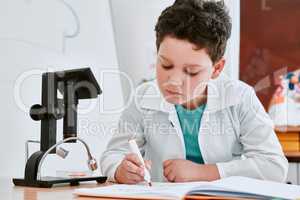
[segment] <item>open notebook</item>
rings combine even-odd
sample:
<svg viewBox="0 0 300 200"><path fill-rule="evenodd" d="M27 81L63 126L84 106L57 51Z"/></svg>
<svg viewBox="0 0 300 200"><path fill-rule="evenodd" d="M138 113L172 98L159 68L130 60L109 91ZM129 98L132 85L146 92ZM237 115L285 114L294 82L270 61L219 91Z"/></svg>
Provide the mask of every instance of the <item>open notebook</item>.
<svg viewBox="0 0 300 200"><path fill-rule="evenodd" d="M74 190L74 194L81 196L106 197L117 198L150 199L183 199L187 195L208 195L228 197L239 197L259 199L269 199L273 198L294 199L300 198L300 186L284 184L274 182L264 181L242 177L231 177L212 182L201 182L179 183L153 183L152 187L144 185L134 185L118 184L90 189L84 188Z"/></svg>

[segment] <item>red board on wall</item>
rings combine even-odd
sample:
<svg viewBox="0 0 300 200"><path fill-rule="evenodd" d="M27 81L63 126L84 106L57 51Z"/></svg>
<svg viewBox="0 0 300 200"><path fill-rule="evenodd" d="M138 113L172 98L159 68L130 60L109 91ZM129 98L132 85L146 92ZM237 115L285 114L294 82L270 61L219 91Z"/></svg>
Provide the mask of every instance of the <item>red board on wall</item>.
<svg viewBox="0 0 300 200"><path fill-rule="evenodd" d="M300 0L241 0L241 31L240 54L240 79L255 87L256 93L266 109L267 109L271 98L278 83L278 77L289 72L300 68Z"/></svg>

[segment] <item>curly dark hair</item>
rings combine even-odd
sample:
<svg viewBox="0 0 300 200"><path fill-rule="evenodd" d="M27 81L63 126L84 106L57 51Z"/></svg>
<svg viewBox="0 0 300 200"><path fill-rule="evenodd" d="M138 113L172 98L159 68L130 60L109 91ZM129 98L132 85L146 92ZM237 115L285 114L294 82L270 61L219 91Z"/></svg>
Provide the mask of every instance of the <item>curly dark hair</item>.
<svg viewBox="0 0 300 200"><path fill-rule="evenodd" d="M156 35L156 45L158 50L163 39L167 36L176 37L174 38L186 40L196 45L196 47L200 49L205 48L208 54L214 63L221 59L225 52L227 41L231 34L232 25L228 10L225 5L224 1L204 0L176 0L174 4L164 10L161 14L155 27Z"/></svg>

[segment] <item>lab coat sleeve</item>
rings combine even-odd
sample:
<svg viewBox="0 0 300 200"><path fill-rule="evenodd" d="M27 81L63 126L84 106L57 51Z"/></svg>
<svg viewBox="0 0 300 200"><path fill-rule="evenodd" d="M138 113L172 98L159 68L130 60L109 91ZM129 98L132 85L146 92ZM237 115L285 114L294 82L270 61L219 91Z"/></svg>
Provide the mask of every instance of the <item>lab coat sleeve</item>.
<svg viewBox="0 0 300 200"><path fill-rule="evenodd" d="M282 182L286 181L288 166L288 162L284 155L280 144L273 128L273 124L256 95L253 89L249 87L244 94L242 99L236 110L240 127L239 140L243 147L241 159L229 161L230 162L217 163L217 167L219 171L221 178L232 176L243 176L266 180Z"/></svg>
<svg viewBox="0 0 300 200"><path fill-rule="evenodd" d="M107 147L100 159L100 164L102 172L105 176L107 176L109 181L115 182L115 171L122 161L126 154L130 153L129 149L128 140L134 138L136 141L140 149L144 149L143 148L145 141L143 134L142 115L140 111L136 107L133 103L124 111L119 120L118 127L116 131L108 143Z"/></svg>

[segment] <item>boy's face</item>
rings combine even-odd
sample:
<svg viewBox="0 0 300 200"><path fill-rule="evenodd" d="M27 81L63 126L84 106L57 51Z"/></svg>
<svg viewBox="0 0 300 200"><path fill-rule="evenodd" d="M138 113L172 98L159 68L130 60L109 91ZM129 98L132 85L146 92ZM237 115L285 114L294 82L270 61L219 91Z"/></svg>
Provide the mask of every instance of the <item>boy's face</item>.
<svg viewBox="0 0 300 200"><path fill-rule="evenodd" d="M197 50L195 45L185 40L181 40L168 36L161 42L158 53L156 74L160 90L167 102L174 104L183 104L194 101L203 97L205 97L207 84L209 80L217 77L223 69L225 62L223 58L214 65L210 57L204 49Z"/></svg>

